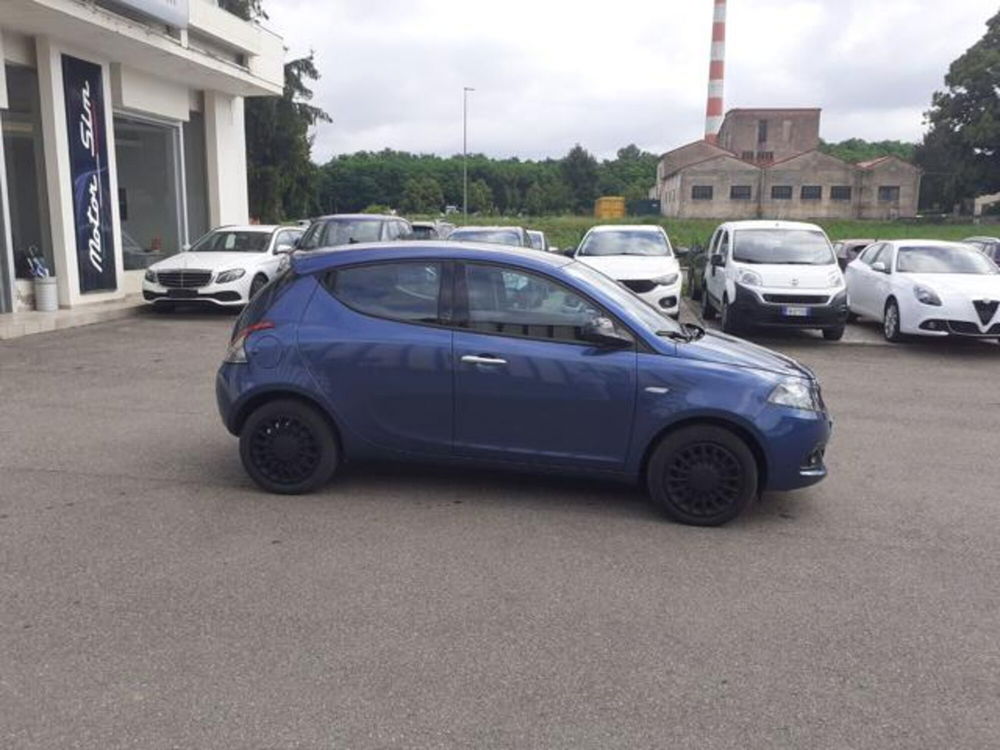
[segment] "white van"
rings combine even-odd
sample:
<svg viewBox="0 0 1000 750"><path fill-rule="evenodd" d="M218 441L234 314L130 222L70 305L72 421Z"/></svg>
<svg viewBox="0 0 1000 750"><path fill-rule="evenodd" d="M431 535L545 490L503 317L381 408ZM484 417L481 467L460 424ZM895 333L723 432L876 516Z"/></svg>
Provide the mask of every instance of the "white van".
<svg viewBox="0 0 1000 750"><path fill-rule="evenodd" d="M707 320L719 314L724 332L733 333L752 327L767 327L820 329L825 339L834 341L842 338L848 315L847 294L844 278L829 240L821 228L813 224L783 221L735 221L722 224L715 231L709 245L703 280L702 315Z"/></svg>

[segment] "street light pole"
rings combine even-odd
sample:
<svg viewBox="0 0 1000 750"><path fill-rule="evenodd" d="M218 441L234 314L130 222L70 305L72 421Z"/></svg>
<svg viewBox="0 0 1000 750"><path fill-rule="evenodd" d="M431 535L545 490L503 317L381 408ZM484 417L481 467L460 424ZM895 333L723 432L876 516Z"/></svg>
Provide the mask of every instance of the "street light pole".
<svg viewBox="0 0 1000 750"><path fill-rule="evenodd" d="M468 154L467 148L468 134L467 122L468 106L468 93L476 90L471 87L464 87L463 90L463 210L464 222L467 226L468 220L468 170L467 166Z"/></svg>

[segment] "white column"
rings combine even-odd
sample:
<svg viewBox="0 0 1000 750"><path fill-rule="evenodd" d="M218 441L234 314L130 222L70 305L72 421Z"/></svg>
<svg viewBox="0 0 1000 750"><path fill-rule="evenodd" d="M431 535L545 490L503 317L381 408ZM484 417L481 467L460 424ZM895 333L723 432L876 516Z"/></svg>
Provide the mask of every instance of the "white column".
<svg viewBox="0 0 1000 750"><path fill-rule="evenodd" d="M232 96L218 92L206 91L204 95L204 119L205 125L207 193L209 208L209 223L213 227L225 224L243 224L249 220L246 155L244 120L244 101L242 97Z"/></svg>
<svg viewBox="0 0 1000 750"><path fill-rule="evenodd" d="M13 310L14 290L14 266L8 195L6 179L6 169L3 139L0 137L0 286L0 313ZM4 117L2 111L8 107L6 78L4 61L3 36L2 29L0 29L0 118Z"/></svg>

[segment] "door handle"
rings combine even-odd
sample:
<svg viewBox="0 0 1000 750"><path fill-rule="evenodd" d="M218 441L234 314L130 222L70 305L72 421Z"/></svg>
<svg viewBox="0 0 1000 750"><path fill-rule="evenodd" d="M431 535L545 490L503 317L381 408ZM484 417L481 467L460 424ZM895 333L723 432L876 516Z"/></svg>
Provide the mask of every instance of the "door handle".
<svg viewBox="0 0 1000 750"><path fill-rule="evenodd" d="M506 365L507 361L504 359L490 356L480 355L465 355L461 357L461 362L469 364L484 365Z"/></svg>

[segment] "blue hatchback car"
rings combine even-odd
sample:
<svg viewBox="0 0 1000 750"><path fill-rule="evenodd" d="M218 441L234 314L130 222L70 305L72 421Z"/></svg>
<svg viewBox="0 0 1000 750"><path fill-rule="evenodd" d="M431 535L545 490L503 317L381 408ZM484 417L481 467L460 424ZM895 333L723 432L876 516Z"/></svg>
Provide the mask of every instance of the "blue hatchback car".
<svg viewBox="0 0 1000 750"><path fill-rule="evenodd" d="M288 271L256 295L239 319L217 381L217 400L225 426L239 438L241 459L249 475L265 490L292 495L322 487L345 460L386 459L465 463L603 476L645 482L654 501L676 522L713 526L732 520L763 490L790 490L814 484L825 477L824 453L831 427L815 376L791 359L739 339L676 323L598 271L564 257L490 245L455 243L381 243L295 255Z"/></svg>

